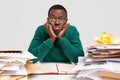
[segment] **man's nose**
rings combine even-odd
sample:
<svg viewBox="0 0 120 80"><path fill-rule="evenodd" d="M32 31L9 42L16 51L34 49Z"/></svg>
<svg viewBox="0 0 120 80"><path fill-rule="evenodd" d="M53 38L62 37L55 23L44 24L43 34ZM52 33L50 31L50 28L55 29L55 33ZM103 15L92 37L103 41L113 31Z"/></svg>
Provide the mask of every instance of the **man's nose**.
<svg viewBox="0 0 120 80"><path fill-rule="evenodd" d="M60 24L60 20L58 19L56 19L55 24Z"/></svg>

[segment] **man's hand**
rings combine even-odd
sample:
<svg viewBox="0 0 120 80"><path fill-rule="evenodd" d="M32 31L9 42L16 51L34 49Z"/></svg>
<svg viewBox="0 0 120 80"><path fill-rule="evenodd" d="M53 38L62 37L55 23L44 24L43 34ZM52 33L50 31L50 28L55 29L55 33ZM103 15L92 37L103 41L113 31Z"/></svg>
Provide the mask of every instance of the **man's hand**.
<svg viewBox="0 0 120 80"><path fill-rule="evenodd" d="M52 29L52 25L47 22L44 24L44 25L47 32L50 37L51 42L53 42L54 43L57 37L53 30Z"/></svg>
<svg viewBox="0 0 120 80"><path fill-rule="evenodd" d="M65 32L67 31L70 24L68 23L66 23L63 27L63 28L59 34L58 34L57 38L60 39L64 36Z"/></svg>

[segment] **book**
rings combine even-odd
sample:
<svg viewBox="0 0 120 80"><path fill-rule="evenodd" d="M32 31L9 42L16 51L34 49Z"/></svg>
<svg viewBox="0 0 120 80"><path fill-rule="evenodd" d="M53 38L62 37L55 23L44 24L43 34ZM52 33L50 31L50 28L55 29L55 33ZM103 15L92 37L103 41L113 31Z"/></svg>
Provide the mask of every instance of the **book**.
<svg viewBox="0 0 120 80"><path fill-rule="evenodd" d="M42 74L76 74L77 72L76 71L72 71L73 67L75 67L75 64L65 63L55 63L51 62L53 63L49 62L46 62L42 63L38 63L36 64L40 66L40 70L36 71L37 72L30 74L32 75L36 75L39 74L37 75Z"/></svg>

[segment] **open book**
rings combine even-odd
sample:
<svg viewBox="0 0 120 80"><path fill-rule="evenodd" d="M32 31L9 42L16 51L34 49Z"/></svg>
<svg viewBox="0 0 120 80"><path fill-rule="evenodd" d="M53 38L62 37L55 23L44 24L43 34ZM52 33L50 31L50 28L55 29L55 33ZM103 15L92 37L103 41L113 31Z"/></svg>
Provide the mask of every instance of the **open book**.
<svg viewBox="0 0 120 80"><path fill-rule="evenodd" d="M34 75L35 74L39 74L37 75L42 74L76 74L77 72L76 71L72 71L73 67L75 67L75 64L63 63L51 63L45 62L47 63L38 63L36 64L40 66L40 70L36 71L38 72L32 73Z"/></svg>

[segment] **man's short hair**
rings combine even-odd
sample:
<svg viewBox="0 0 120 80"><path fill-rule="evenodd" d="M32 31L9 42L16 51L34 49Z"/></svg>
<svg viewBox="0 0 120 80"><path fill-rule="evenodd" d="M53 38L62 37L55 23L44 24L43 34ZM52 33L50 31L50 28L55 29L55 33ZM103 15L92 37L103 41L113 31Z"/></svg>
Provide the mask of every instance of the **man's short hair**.
<svg viewBox="0 0 120 80"><path fill-rule="evenodd" d="M66 8L59 4L55 4L57 5L53 5L52 8L51 6L48 12L48 17L50 15L50 11L53 9L55 9L64 10L66 14L66 18L67 16L67 10L65 9Z"/></svg>

